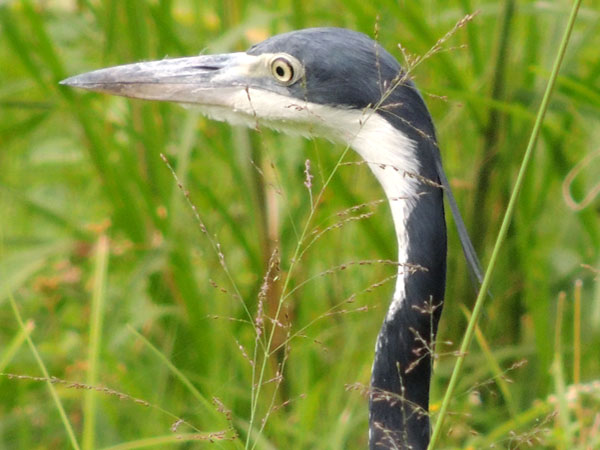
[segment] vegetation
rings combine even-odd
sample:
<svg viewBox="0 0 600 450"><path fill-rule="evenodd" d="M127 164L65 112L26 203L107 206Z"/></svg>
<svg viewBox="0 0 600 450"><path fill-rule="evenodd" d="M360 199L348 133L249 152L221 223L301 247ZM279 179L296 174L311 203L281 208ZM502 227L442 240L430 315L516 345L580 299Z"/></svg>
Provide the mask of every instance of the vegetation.
<svg viewBox="0 0 600 450"><path fill-rule="evenodd" d="M106 66L147 59L242 50L272 34L303 27L332 25L353 28L375 37L405 64L422 90L435 120L446 169L484 267L489 258L552 67L571 6L570 2L435 0L427 2L328 2L285 0L276 2L116 1L20 1L0 4L0 271L0 447L17 449L197 447L311 449L366 448L367 390L375 338L393 289L396 247L390 215L378 184L356 155L320 139L302 140L262 129L246 130L211 121L181 107L78 92L58 85L67 76ZM445 421L440 448L600 448L600 228L599 224L600 131L600 10L593 0L582 5L515 214L492 277L490 292ZM433 422L451 374L475 295L450 216L448 290L437 347L432 399ZM462 23L431 55L418 62L456 23ZM460 21L477 10L473 20Z"/></svg>

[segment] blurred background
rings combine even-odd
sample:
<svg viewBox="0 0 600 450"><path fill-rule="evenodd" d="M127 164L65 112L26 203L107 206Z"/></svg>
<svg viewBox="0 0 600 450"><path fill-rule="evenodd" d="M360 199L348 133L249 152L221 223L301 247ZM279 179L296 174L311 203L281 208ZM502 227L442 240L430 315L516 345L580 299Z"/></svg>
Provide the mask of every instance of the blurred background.
<svg viewBox="0 0 600 450"><path fill-rule="evenodd" d="M0 1L0 387L0 449L114 448L195 448L210 444L218 448L303 449L366 448L368 412L364 387L368 385L375 339L393 289L394 265L371 261L394 259L397 251L390 214L381 189L357 156L349 153L316 205L314 201L345 148L323 140L293 138L264 129L246 130L211 121L176 105L136 101L77 91L57 85L65 77L103 67L150 59L243 50L273 34L313 26L346 26L375 38L404 64L404 55L423 55L467 14L479 13L444 42L443 49L420 64L412 73L433 115L448 176L484 267L489 257L571 7L571 1L466 0L321 2L313 0L29 1ZM600 8L596 1L584 0L510 232L493 279L492 288L445 427L442 448L600 448L600 201L597 196L600 177ZM475 296L450 216L447 296L437 349L431 408L434 421ZM256 334L258 316L267 332L275 325L274 345L267 359ZM273 320L285 278L290 277L280 316ZM313 177L310 189L305 185L307 160ZM258 387L256 373L264 366L265 382ZM298 260L291 261L297 249L307 249ZM309 237L298 242L305 226Z"/></svg>

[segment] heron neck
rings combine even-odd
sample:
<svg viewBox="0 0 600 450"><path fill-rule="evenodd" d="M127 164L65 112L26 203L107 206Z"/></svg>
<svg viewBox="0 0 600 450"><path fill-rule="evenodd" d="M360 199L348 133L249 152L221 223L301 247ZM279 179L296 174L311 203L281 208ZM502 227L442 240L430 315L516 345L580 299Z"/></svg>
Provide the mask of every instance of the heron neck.
<svg viewBox="0 0 600 450"><path fill-rule="evenodd" d="M361 130L362 137L354 142L353 147L365 160L382 186L390 205L398 243L398 273L394 295L378 336L372 374L370 400L370 445L371 449L392 448L426 449L429 438L429 426L428 409L432 359L431 355L444 294L446 261L446 234L442 189L435 185L438 181L434 166L427 158L437 150L431 141L409 136L385 121L373 125L373 136L368 125Z"/></svg>

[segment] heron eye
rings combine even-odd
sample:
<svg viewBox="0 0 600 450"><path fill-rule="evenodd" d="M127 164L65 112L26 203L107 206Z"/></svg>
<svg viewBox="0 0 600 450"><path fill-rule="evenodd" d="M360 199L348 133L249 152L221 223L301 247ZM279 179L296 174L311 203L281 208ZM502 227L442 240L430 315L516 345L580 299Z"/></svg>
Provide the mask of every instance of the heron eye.
<svg viewBox="0 0 600 450"><path fill-rule="evenodd" d="M271 71L273 76L280 82L284 84L290 84L294 79L294 69L290 61L283 57L279 57L274 59L271 63Z"/></svg>

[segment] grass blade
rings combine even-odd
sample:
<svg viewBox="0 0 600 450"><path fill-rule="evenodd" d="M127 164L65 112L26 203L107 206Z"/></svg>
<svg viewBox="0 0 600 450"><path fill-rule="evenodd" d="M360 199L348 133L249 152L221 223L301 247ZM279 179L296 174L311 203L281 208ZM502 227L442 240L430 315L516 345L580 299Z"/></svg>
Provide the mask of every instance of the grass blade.
<svg viewBox="0 0 600 450"><path fill-rule="evenodd" d="M512 418L516 417L517 413L517 406L512 396L506 380L504 376L504 372L500 366L479 326L476 326L475 332L477 341L482 351L494 380L498 387L501 393L511 417ZM471 314L469 310L463 305L460 306L467 319L470 320Z"/></svg>
<svg viewBox="0 0 600 450"><path fill-rule="evenodd" d="M212 415L222 420L222 416L218 415L212 404L192 383L187 376L181 372L178 368L173 365L165 355L141 334L131 326L128 326L129 330L147 346L167 367L173 374L189 391L196 400L204 406L207 411L211 412Z"/></svg>
<svg viewBox="0 0 600 450"><path fill-rule="evenodd" d="M17 334L6 346L0 358L0 373L4 373L5 369L10 363L21 347L23 343L26 339L31 333L35 327L33 320L28 320L25 324L24 328L20 329Z"/></svg>
<svg viewBox="0 0 600 450"><path fill-rule="evenodd" d="M95 264L89 334L88 359L87 377L86 382L89 386L95 386L98 379L98 367L100 348L102 340L102 327L105 307L106 279L109 255L109 239L105 236L101 236L96 247ZM83 446L84 449L91 449L95 448L95 440L96 408L97 392L88 389L85 393L83 408L84 413Z"/></svg>
<svg viewBox="0 0 600 450"><path fill-rule="evenodd" d="M43 375L47 379L46 383L60 416L61 420L66 431L71 445L75 450L79 450L80 448L73 429L70 423L59 396L55 389L45 364L40 355L30 335L27 331L27 324L24 323L15 300L12 294L9 294L9 301L15 317L21 330L25 333L27 342L30 349Z"/></svg>

